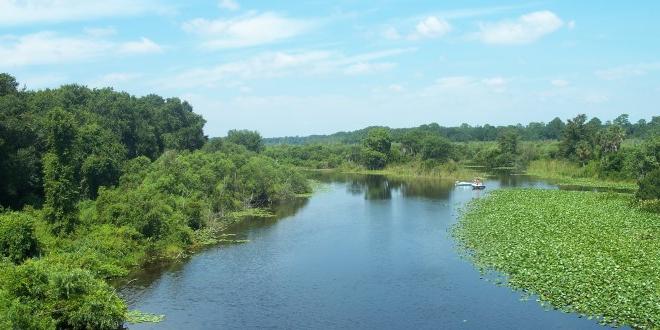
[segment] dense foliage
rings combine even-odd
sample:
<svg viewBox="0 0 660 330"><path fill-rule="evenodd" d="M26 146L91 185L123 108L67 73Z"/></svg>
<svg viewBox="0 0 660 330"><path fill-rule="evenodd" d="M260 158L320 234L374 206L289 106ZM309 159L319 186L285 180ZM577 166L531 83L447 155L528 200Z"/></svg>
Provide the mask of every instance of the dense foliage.
<svg viewBox="0 0 660 330"><path fill-rule="evenodd" d="M126 306L106 280L127 275L130 269L157 260L180 259L197 247L215 242L218 234L247 210L271 205L310 191L307 181L297 170L258 153L263 145L259 133L247 131L230 131L227 138L215 138L207 143L202 131L204 120L192 112L190 105L177 99L166 99L153 95L139 98L107 89L91 89L75 85L35 92L19 90L13 77L0 74L0 246L0 328L13 329L119 329L127 318ZM21 212L9 211L23 207Z"/></svg>
<svg viewBox="0 0 660 330"><path fill-rule="evenodd" d="M48 191L44 192L44 182L53 194L66 193L61 199L95 198L99 186L117 184L124 161L139 156L144 156L155 159L167 149L192 150L200 148L206 141L202 128L205 122L202 117L192 112L192 107L186 102L176 98L165 99L156 95L137 97L108 88L92 89L77 85L66 85L59 88L36 91L19 90L17 81L10 75L2 74L0 78L0 160L0 205L17 209L25 205L41 205ZM62 201L53 201L53 217L65 217L69 213Z"/></svg>
<svg viewBox="0 0 660 330"><path fill-rule="evenodd" d="M339 168L352 171L375 170L385 173L409 175L429 175L461 179L479 173L455 170L457 166L470 168L474 166L492 169L504 168L527 171L531 174L556 179L561 183L594 186L636 188L637 182L645 188L638 195L640 199L657 200L659 196L652 177L645 179L646 174L660 168L660 117L654 117L647 123L644 119L632 125L625 114L604 123L598 118L589 118L582 114L564 122L557 118L547 124L531 122L527 127L519 126L472 128L466 125L450 129L433 124L408 129L370 128L349 133L341 133L320 137L270 139L265 153L281 161L298 166L312 168ZM274 144L288 141L294 144Z"/></svg>
<svg viewBox="0 0 660 330"><path fill-rule="evenodd" d="M660 324L660 279L660 215L646 212L634 207L630 195L552 190L517 189L493 191L485 198L474 200L463 216L454 232L479 266L486 270L494 270L505 274L511 286L537 296L554 307L601 318L604 323L626 325L636 328L658 328Z"/></svg>
<svg viewBox="0 0 660 330"><path fill-rule="evenodd" d="M294 144L337 143L356 144L364 140L370 131L375 128L382 128L389 131L394 141L400 141L408 134L428 133L440 135L454 142L481 141L494 141L503 133L507 131L515 131L524 141L551 140L557 140L561 138L567 124L559 118L555 118L548 123L538 122L532 122L526 125L493 126L488 124L481 126L474 126L463 124L457 127L446 127L433 123L410 128L369 127L355 131L334 133L330 135L314 135L302 137L298 136L271 138L265 139L265 144ZM598 118L594 118L588 122L595 127L614 125L622 127L626 135L633 138L644 138L660 134L660 116L655 116L648 123L645 119L641 119L635 123L630 123L628 115L624 114L611 121L603 123Z"/></svg>

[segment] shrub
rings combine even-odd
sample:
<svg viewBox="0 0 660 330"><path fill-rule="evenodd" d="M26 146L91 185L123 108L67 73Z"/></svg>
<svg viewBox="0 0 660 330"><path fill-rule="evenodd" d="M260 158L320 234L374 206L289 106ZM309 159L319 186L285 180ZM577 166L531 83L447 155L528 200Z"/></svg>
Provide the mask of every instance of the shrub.
<svg viewBox="0 0 660 330"><path fill-rule="evenodd" d="M383 153L367 148L365 148L362 153L362 157L364 164L368 169L373 170L380 169L384 168L387 162L387 156Z"/></svg>
<svg viewBox="0 0 660 330"><path fill-rule="evenodd" d="M639 189L636 194L636 197L641 200L649 200L660 199L660 168L657 168L644 176L638 183L639 185Z"/></svg>
<svg viewBox="0 0 660 330"><path fill-rule="evenodd" d="M0 256L9 258L13 263L20 263L27 259L39 255L39 245L34 232L34 219L30 216L26 214L12 212L0 215Z"/></svg>
<svg viewBox="0 0 660 330"><path fill-rule="evenodd" d="M0 309L0 324L11 322L15 328L87 329L118 329L123 323L126 313L126 307L113 288L101 280L94 277L89 271L61 264L53 264L44 260L30 260L22 265L2 268L3 272L0 276L0 293L4 292L4 298L0 298L0 304L8 305L8 309ZM18 312L24 315L29 315L29 320L22 319ZM16 306L15 302L20 302L21 306Z"/></svg>

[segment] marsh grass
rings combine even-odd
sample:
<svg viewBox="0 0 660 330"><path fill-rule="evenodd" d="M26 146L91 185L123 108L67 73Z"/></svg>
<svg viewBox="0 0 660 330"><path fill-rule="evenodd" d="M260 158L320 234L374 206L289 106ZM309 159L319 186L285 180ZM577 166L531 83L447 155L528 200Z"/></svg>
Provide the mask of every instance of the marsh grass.
<svg viewBox="0 0 660 330"><path fill-rule="evenodd" d="M490 193L484 198L475 200L466 208L453 232L465 256L472 259L483 272L495 271L506 274L509 286L539 297L540 302L567 312L573 312L596 318L609 325L628 325L634 328L660 328L660 215L644 211L634 206L631 195L627 194L525 189L505 189Z"/></svg>
<svg viewBox="0 0 660 330"><path fill-rule="evenodd" d="M545 159L533 161L528 165L526 172L529 175L545 179L548 179L561 186L573 186L599 188L608 188L626 190L635 190L638 188L636 182L632 181L619 181L608 179L598 178L590 167L580 167L578 164L561 160L551 160Z"/></svg>
<svg viewBox="0 0 660 330"><path fill-rule="evenodd" d="M345 173L368 174L373 174L384 175L392 177L407 177L430 178L434 178L452 180L467 180L476 177L487 177L486 173L482 171L480 167L466 167L453 162L441 164L427 163L419 161L410 163L396 164L391 164L381 170L367 170L362 168L352 169L343 169L340 171Z"/></svg>

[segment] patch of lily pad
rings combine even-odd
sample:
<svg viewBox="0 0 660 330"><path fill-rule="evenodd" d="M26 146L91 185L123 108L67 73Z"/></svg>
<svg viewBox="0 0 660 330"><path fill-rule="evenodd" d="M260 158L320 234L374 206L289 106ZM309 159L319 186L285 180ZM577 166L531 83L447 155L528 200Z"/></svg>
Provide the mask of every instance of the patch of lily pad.
<svg viewBox="0 0 660 330"><path fill-rule="evenodd" d="M636 206L629 194L550 190L518 189L505 189L489 193L487 197L475 200L466 208L453 232L463 252L484 272L499 272L506 276L506 284L529 295L536 296L542 305L595 318L608 325L625 325L641 329L660 328L660 214L645 211Z"/></svg>

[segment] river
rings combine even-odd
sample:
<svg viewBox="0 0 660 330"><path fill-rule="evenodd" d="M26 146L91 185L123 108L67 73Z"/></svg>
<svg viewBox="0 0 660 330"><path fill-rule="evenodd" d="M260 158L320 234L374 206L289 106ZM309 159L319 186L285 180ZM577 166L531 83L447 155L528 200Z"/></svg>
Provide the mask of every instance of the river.
<svg viewBox="0 0 660 330"><path fill-rule="evenodd" d="M450 328L473 329L579 329L602 328L597 322L553 310L547 311L533 299L521 300L522 294L484 279L471 263L459 255L450 231L460 209L466 202L501 187L523 187L556 188L546 183L521 176L504 175L486 181L486 191L476 191L444 181L425 179L402 180L378 176L323 174L318 177L326 184L308 200L298 200L279 207L277 219L252 219L233 228L232 232L249 243L218 246L201 251L186 262L146 272L119 291L133 309L166 315L162 323L129 325L131 329L240 329L251 328L306 329L364 328L369 329L429 329Z"/></svg>

